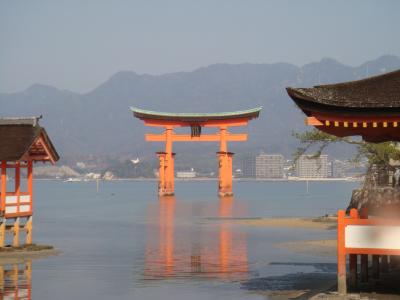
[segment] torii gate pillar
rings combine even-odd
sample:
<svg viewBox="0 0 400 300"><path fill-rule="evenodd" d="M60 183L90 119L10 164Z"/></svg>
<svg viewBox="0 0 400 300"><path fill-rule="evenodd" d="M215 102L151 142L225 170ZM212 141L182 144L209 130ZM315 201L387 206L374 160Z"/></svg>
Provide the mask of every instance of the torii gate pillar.
<svg viewBox="0 0 400 300"><path fill-rule="evenodd" d="M226 196L233 196L232 185L232 162L234 153L227 151L227 142L226 138L227 130L227 126L222 126L219 128L220 144L220 150L217 154L219 170L219 178L218 191L218 195L223 197Z"/></svg>
<svg viewBox="0 0 400 300"><path fill-rule="evenodd" d="M172 138L173 134L173 126L166 126L164 136L165 134L165 152L156 152L159 159L159 177L158 192L159 196L170 196L174 195L174 161L175 153L172 152L172 148L173 142Z"/></svg>
<svg viewBox="0 0 400 300"><path fill-rule="evenodd" d="M156 152L159 159L159 173L158 194L161 196L169 196L174 195L174 163L175 153L172 152L172 147L173 127L169 126L166 126L164 136L165 134L165 152ZM227 151L227 140L226 136L227 132L227 126L221 126L219 131L220 145L220 150L217 154L219 173L218 196L233 196L232 187L232 162L234 153Z"/></svg>
<svg viewBox="0 0 400 300"><path fill-rule="evenodd" d="M170 196L174 195L174 162L175 152L169 155L165 152L156 152L159 159L159 175L158 192L159 196Z"/></svg>
<svg viewBox="0 0 400 300"><path fill-rule="evenodd" d="M218 159L219 163L219 176L218 195L223 197L228 196L233 196L232 185L232 162L234 153L230 152L217 152Z"/></svg>

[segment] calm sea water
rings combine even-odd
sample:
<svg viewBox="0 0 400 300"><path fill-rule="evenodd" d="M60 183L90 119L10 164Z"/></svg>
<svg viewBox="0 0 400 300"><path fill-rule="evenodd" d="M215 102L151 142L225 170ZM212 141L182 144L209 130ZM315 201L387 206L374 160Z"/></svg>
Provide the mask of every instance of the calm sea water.
<svg viewBox="0 0 400 300"><path fill-rule="evenodd" d="M294 253L272 246L280 242L324 238L330 239L335 238L335 231L327 231L296 229L257 228L240 225L231 221L232 218L246 218L292 216L316 216L336 212L338 208L346 207L352 190L358 183L332 182L311 182L307 195L305 182L235 182L234 198L220 199L216 196L216 182L177 182L175 197L157 199L155 182L100 182L100 191L96 194L96 184L91 182L69 183L46 181L35 181L34 242L53 245L62 251L62 255L32 262L31 285L32 299L200 299L265 299L265 297L248 290L245 283L260 278L302 272L317 272L314 263L335 263L335 257L323 258Z"/></svg>

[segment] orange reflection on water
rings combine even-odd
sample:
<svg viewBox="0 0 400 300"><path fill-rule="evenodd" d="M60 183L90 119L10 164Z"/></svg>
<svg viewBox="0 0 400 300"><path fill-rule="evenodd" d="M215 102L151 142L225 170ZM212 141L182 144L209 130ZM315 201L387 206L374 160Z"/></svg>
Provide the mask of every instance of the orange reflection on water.
<svg viewBox="0 0 400 300"><path fill-rule="evenodd" d="M32 262L28 261L20 264L4 265L0 266L0 299L31 300L31 263Z"/></svg>
<svg viewBox="0 0 400 300"><path fill-rule="evenodd" d="M219 253L220 255L220 277L228 277L232 273L248 273L247 250L247 242L245 234L239 231L236 232L232 230L232 222L221 222L219 230L220 240L219 239L220 249ZM222 218L231 218L233 215L233 197L223 197L225 198L220 198L219 215Z"/></svg>
<svg viewBox="0 0 400 300"><path fill-rule="evenodd" d="M164 197L160 199L160 230L159 247L161 250L161 260L165 261L165 270L167 274L172 274L174 266L174 221L175 207L176 201L175 197Z"/></svg>
<svg viewBox="0 0 400 300"><path fill-rule="evenodd" d="M248 272L247 243L246 233L235 227L231 220L232 217L240 217L244 210L232 197L225 197L215 202L206 202L194 203L177 201L174 196L161 197L157 205L149 204L144 273L144 279L182 278L189 277L203 277L238 280L246 278ZM210 219L203 219L215 215L219 217Z"/></svg>

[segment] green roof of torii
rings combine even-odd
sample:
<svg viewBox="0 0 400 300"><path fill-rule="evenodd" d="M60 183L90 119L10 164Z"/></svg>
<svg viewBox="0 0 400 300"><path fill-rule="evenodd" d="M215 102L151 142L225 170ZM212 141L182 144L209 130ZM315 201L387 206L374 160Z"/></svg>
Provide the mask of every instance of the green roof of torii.
<svg viewBox="0 0 400 300"><path fill-rule="evenodd" d="M207 113L180 113L160 112L145 110L133 107L131 107L131 111L133 112L134 116L140 119L149 119L166 120L183 121L187 121L204 122L210 120L220 120L241 118L252 119L258 117L262 107L239 111L229 112Z"/></svg>

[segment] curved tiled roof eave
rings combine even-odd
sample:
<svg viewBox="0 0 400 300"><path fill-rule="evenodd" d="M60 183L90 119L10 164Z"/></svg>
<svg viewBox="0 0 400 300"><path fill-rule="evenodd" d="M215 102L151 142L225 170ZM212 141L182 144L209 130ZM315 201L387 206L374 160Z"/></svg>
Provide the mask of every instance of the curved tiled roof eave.
<svg viewBox="0 0 400 300"><path fill-rule="evenodd" d="M400 70L360 80L326 85L318 85L311 88L298 88L288 87L287 91L290 97L294 100L299 100L308 101L314 103L323 104L332 106L354 108L400 108Z"/></svg>

